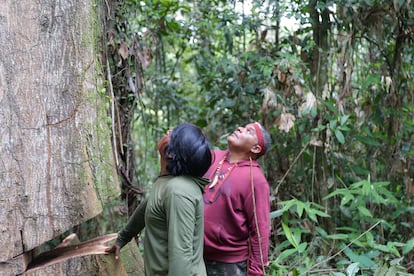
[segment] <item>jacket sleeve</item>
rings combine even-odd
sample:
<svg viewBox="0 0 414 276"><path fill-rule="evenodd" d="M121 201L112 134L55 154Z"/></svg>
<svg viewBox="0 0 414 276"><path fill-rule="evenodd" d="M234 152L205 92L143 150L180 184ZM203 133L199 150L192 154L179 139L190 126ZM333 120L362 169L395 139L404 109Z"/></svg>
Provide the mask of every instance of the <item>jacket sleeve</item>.
<svg viewBox="0 0 414 276"><path fill-rule="evenodd" d="M248 272L248 276L259 275L265 275L264 267L268 265L268 252L270 233L270 195L269 186L263 175L261 173L260 177L255 177L253 182L254 184L254 190L250 199L246 201L246 209L248 213L249 233L249 247L250 245L248 265L249 263Z"/></svg>
<svg viewBox="0 0 414 276"><path fill-rule="evenodd" d="M126 225L119 233L116 242L121 248L131 241L131 239L139 234L145 226L145 212L148 201L146 197L135 210L131 217L129 219Z"/></svg>
<svg viewBox="0 0 414 276"><path fill-rule="evenodd" d="M193 242L196 217L195 199L192 197L181 193L171 192L166 202L168 233L168 249L169 271L169 275L192 275Z"/></svg>

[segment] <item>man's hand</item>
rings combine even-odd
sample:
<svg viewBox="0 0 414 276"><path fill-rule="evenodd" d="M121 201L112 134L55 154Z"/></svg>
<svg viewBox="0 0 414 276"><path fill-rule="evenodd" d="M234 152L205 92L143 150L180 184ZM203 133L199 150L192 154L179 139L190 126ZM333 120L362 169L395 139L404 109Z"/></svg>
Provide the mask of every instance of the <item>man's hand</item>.
<svg viewBox="0 0 414 276"><path fill-rule="evenodd" d="M117 244L116 243L110 247L106 248L105 251L105 252L109 253L113 253L115 254L115 258L116 260L119 259L119 255L121 247Z"/></svg>

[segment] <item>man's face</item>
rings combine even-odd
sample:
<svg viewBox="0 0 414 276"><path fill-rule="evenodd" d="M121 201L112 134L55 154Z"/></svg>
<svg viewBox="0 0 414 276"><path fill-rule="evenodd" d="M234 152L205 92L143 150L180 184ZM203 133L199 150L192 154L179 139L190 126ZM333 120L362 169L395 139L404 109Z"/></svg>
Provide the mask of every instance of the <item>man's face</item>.
<svg viewBox="0 0 414 276"><path fill-rule="evenodd" d="M230 135L227 138L229 145L233 147L243 151L248 152L254 147L258 144L258 139L257 137L255 128L253 124L248 124L244 127L239 127Z"/></svg>

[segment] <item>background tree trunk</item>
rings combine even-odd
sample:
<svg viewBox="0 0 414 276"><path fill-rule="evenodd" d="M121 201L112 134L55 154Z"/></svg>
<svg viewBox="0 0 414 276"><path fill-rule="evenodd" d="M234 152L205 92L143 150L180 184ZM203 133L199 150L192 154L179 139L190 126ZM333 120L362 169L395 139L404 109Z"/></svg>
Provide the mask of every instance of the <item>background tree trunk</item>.
<svg viewBox="0 0 414 276"><path fill-rule="evenodd" d="M95 49L99 26L95 1L83 1L77 0L59 1L45 0L40 2L32 0L23 1L5 0L0 2L0 131L1 143L0 182L2 186L0 200L0 271L6 275L16 275L24 269L23 256L28 252L63 233L99 214L102 210L102 200L109 200L119 193L116 172L113 162L105 109L98 92L101 80ZM71 264L71 269L89 270L89 275L95 275L97 258L76 258ZM60 272L65 274L65 264Z"/></svg>

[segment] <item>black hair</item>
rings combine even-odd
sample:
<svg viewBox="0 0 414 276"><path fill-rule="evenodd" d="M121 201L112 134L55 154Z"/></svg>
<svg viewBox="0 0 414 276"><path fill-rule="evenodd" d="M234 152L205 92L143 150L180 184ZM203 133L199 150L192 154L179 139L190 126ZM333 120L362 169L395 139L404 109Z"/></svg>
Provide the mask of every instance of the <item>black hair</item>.
<svg viewBox="0 0 414 276"><path fill-rule="evenodd" d="M203 176L207 171L211 164L212 158L210 144L202 132L201 129L194 125L189 123L182 123L172 130L170 141L165 154L168 156L167 169L173 176L182 175L189 175L197 177Z"/></svg>

